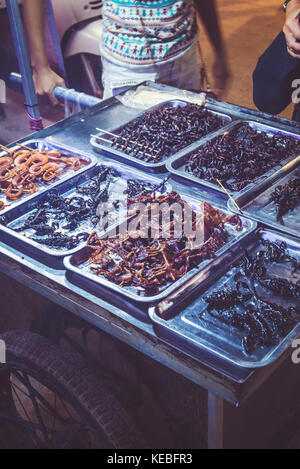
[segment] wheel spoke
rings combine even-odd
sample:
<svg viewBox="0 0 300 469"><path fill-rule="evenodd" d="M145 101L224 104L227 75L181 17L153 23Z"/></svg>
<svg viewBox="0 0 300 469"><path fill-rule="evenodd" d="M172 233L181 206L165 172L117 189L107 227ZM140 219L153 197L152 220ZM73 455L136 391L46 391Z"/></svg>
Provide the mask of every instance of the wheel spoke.
<svg viewBox="0 0 300 469"><path fill-rule="evenodd" d="M39 410L39 406L36 400L34 393L32 392L33 388L31 384L28 376L27 373L23 372L23 376L30 394L34 409L39 422L41 428L41 432L43 433L45 439L45 443L47 443L50 445L49 439L48 437L48 433L41 415Z"/></svg>
<svg viewBox="0 0 300 469"><path fill-rule="evenodd" d="M18 394L14 388L12 388L13 393L16 397L18 402L22 408L26 418L27 418L28 421L30 421L30 417L27 412L25 407L21 399Z"/></svg>
<svg viewBox="0 0 300 469"><path fill-rule="evenodd" d="M55 410L53 414L53 422L52 429L54 432L56 421L56 417L57 411L56 413L57 405L57 395L55 392L55 398L54 402Z"/></svg>
<svg viewBox="0 0 300 469"><path fill-rule="evenodd" d="M64 399L63 401L60 395L59 397L60 401L66 412L69 416L71 420L73 420L77 421L74 418L74 416L72 416L64 401Z"/></svg>
<svg viewBox="0 0 300 469"><path fill-rule="evenodd" d="M28 429L29 427L33 430L37 431L41 431L40 426L29 420L30 421L25 420L18 416L14 416L2 413L1 411L0 414L0 418L14 422L20 424ZM52 433L50 430L48 431Z"/></svg>
<svg viewBox="0 0 300 469"><path fill-rule="evenodd" d="M89 419L82 411L76 400L76 396L69 395L59 381L46 376L39 368L29 367L23 363L11 363L10 367L6 370L7 382L1 378L1 392L3 390L2 408L0 408L0 418L3 435L9 444L14 441L20 443L20 447L28 447L44 449L55 448L59 449L83 447L88 448L96 447L109 448L101 431L93 429L93 419ZM6 397L10 395L10 402Z"/></svg>
<svg viewBox="0 0 300 469"><path fill-rule="evenodd" d="M40 401L42 405L41 407L46 411L48 411L50 415L54 415L56 419L60 421L60 423L64 424L68 421L64 419L57 411L56 405L55 403L55 408L34 388L31 385L32 394L34 394L39 401L40 399ZM19 374L20 373L14 372L14 374L17 378L23 385L27 386L25 382ZM27 395L25 392L20 389L24 394L27 397L31 399L31 396ZM56 403L56 398L57 396L55 392L55 394L55 401ZM17 387L17 386L14 382L13 384Z"/></svg>
<svg viewBox="0 0 300 469"><path fill-rule="evenodd" d="M18 417L6 416L3 415L5 414L0 414L2 416L3 416L9 420L11 420L22 424L26 429L35 445L38 447L38 444L39 440L37 436L33 430L29 428L35 426L35 425L31 420L19 396L15 389L12 389L13 393L16 397L19 403L22 408L24 413L27 420L22 419Z"/></svg>
<svg viewBox="0 0 300 469"><path fill-rule="evenodd" d="M11 384L21 391L32 402L36 415L38 419L39 425L35 425L35 428L43 433L46 443L52 446L55 445L55 440L62 440L61 445L62 449L68 446L76 436L85 426L85 424L77 422L71 414L65 402L56 392L55 397L54 407L46 400L43 397L33 386L27 374L23 373L22 374L15 371L14 374L17 379L25 386L29 393L28 394L13 382ZM39 404L41 404L41 408L42 408L53 416L53 421L51 430L45 425L39 410ZM57 411L57 404L58 398L67 415L71 418L71 423L67 419L63 419ZM64 432L55 432L55 425L57 420L58 420L65 425L66 431ZM13 390L17 396L21 406L24 410L25 414L30 422L30 419L15 389ZM57 435L57 437L50 441L49 438L49 433L53 435ZM38 403L36 399L40 400L42 402ZM73 432L68 431L71 427ZM43 408L45 404L46 408Z"/></svg>
<svg viewBox="0 0 300 469"><path fill-rule="evenodd" d="M67 427L65 432L62 436L64 437L64 440L60 441L59 440L60 435L58 435L58 441L56 441L57 445L59 444L59 448L62 449L66 449L78 434L85 428L85 424L81 423L82 424L69 425L69 427Z"/></svg>

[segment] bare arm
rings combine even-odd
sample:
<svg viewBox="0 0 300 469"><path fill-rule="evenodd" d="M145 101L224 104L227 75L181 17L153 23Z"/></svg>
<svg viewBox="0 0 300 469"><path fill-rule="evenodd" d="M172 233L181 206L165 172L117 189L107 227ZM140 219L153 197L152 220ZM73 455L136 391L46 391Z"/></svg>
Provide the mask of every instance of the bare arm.
<svg viewBox="0 0 300 469"><path fill-rule="evenodd" d="M48 60L45 44L45 34L44 25L46 13L46 0L23 0L23 10L25 26L27 34L30 49L33 72L33 76L37 93L40 95L48 96L54 105L58 103L54 95L54 88L57 86L65 86L64 80L55 73L50 67Z"/></svg>
<svg viewBox="0 0 300 469"><path fill-rule="evenodd" d="M215 52L214 70L213 68L215 82L214 85L214 92L220 97L222 97L226 91L230 76L228 67L226 50L221 31L215 0L195 0L195 5L201 19L206 29L207 33Z"/></svg>
<svg viewBox="0 0 300 469"><path fill-rule="evenodd" d="M283 30L287 41L288 51L292 57L300 59L300 42L298 42L300 39L300 25L299 21L300 15L300 0L291 0L287 6L286 15L286 19L285 24Z"/></svg>

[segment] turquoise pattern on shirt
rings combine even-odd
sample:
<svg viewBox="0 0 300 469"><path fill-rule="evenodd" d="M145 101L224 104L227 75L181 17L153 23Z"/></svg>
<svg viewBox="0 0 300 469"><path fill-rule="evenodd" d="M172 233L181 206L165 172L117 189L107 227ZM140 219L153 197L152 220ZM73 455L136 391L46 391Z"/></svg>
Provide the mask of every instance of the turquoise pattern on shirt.
<svg viewBox="0 0 300 469"><path fill-rule="evenodd" d="M192 0L163 0L151 1L112 0L104 2L103 13L103 21L104 29L102 43L102 55L112 62L125 64L129 66L140 65L146 65L174 60L190 48L194 41L197 31L195 8Z"/></svg>

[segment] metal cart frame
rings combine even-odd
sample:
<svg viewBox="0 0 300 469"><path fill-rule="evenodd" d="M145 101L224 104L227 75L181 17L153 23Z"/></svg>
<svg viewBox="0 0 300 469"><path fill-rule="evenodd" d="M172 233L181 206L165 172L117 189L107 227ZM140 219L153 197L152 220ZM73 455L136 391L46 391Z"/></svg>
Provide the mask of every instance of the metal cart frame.
<svg viewBox="0 0 300 469"><path fill-rule="evenodd" d="M228 428L234 425L236 429L247 426L247 420L250 416L249 405L259 413L262 406L261 395L284 375L289 390L293 387L297 379L296 367L291 362L291 351L289 350L273 365L256 371L229 366L226 362L204 353L201 360L197 360L177 350L157 337L154 326L150 323L140 321L122 310L70 283L65 277L65 271L56 271L42 265L15 249L9 248L0 242L0 271L8 277L12 278L95 327L179 374L208 392L208 448L221 448L225 446L239 447L239 430L233 431L237 441L233 444L228 437ZM37 138L45 138L66 142L70 141L80 150L86 150L89 145L90 134L95 125L95 120L101 119L102 128L107 128L118 118L122 105L117 98L113 98L36 134ZM268 121L270 116L223 103L224 109L237 116L264 122ZM274 117L273 122L282 129L299 132L299 126L289 121ZM174 180L174 189L195 196L198 188L188 188ZM226 205L226 198L221 194L214 194L220 204ZM219 103L209 100L210 107L220 107ZM127 109L126 111L135 114L133 110ZM268 399L273 398L271 391ZM240 412L235 407L241 407Z"/></svg>

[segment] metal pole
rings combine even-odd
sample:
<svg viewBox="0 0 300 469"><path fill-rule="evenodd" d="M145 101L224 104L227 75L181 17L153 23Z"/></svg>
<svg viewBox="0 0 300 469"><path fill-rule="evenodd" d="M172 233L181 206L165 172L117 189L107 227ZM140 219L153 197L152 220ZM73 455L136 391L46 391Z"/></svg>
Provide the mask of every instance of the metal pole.
<svg viewBox="0 0 300 469"><path fill-rule="evenodd" d="M41 117L38 103L38 99L36 93L32 73L30 57L24 32L23 26L18 0L6 0L7 8L14 42L21 74L22 76L22 81L25 98L25 104L31 117L34 119L39 120Z"/></svg>
<svg viewBox="0 0 300 469"><path fill-rule="evenodd" d="M66 101L72 103L77 104L82 107L91 107L96 105L102 102L102 100L98 98L82 93L76 91L72 89L68 89L61 87L57 87L53 90L55 95L61 102ZM11 73L9 81L13 88L17 91L21 91L22 78L20 74L15 73Z"/></svg>

